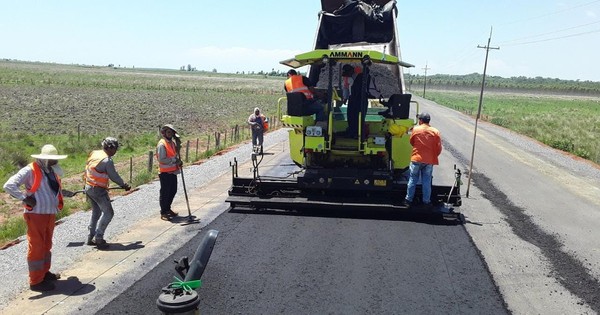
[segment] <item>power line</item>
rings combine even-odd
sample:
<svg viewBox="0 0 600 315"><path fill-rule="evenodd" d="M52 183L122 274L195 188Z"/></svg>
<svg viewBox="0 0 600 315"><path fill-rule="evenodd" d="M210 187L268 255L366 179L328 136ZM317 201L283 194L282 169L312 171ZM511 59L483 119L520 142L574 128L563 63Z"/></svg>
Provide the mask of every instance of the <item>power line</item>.
<svg viewBox="0 0 600 315"><path fill-rule="evenodd" d="M544 36L562 32L574 29L591 25L600 23L600 21L596 21L598 22L593 22L585 24L575 26L563 29L553 31L534 35L527 36L515 39L502 42L500 43L503 44L509 44L509 43L527 39L532 38Z"/></svg>
<svg viewBox="0 0 600 315"><path fill-rule="evenodd" d="M550 38L539 40L525 42L510 44L505 44L505 46L516 46L530 44L542 42L550 41L567 38L580 36L595 33L600 32L600 28L596 30L567 35L558 37Z"/></svg>
<svg viewBox="0 0 600 315"><path fill-rule="evenodd" d="M428 70L432 69L427 67L427 61L426 64L425 68L421 68L425 71L424 84L423 94L423 98L425 98L426 85L427 81L427 70Z"/></svg>

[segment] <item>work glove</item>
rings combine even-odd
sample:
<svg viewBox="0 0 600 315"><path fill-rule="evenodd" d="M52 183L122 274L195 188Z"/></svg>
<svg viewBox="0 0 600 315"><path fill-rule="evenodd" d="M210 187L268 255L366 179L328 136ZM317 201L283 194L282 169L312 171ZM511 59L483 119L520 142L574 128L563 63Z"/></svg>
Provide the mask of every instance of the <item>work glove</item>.
<svg viewBox="0 0 600 315"><path fill-rule="evenodd" d="M24 203L29 206L33 208L37 203L37 202L34 196L28 196L23 200L23 204Z"/></svg>
<svg viewBox="0 0 600 315"><path fill-rule="evenodd" d="M127 183L126 183L120 187L122 188L126 191L130 191L131 190L131 186Z"/></svg>
<svg viewBox="0 0 600 315"><path fill-rule="evenodd" d="M63 196L64 197L65 197L69 198L74 196L76 194L72 191L71 191L63 189L61 192Z"/></svg>
<svg viewBox="0 0 600 315"><path fill-rule="evenodd" d="M176 161L176 165L180 167L184 166L183 165L183 161L181 159L177 159Z"/></svg>

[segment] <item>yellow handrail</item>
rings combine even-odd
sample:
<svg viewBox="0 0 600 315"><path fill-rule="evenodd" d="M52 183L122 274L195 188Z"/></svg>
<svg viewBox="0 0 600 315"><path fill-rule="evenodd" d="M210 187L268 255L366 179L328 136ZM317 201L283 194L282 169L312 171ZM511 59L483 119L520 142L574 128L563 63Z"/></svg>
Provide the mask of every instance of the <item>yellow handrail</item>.
<svg viewBox="0 0 600 315"><path fill-rule="evenodd" d="M287 99L288 98L284 96L284 97L279 98L277 104L277 111L278 119L280 122L282 118L281 107L281 101L285 99L286 101Z"/></svg>

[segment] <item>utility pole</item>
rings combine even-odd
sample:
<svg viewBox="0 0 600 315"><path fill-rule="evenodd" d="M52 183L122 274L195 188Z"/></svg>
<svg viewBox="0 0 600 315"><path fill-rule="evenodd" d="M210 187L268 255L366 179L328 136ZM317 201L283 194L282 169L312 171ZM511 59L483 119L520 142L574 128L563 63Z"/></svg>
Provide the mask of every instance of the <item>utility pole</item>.
<svg viewBox="0 0 600 315"><path fill-rule="evenodd" d="M423 91L423 98L425 98L426 89L427 75L427 70L431 69L427 67L427 61L426 64L425 68L421 68L424 70L425 70L424 88Z"/></svg>
<svg viewBox="0 0 600 315"><path fill-rule="evenodd" d="M486 53L484 67L482 83L480 95L479 99L478 110L475 122L474 135L473 140L471 157L469 169L469 175L466 193L466 196L468 199L469 195L470 186L472 175L473 161L474 157L476 138L477 133L478 121L480 117L482 109L482 103L485 84L487 65L489 50L492 49L499 50L499 47L490 47L491 38L493 29L491 27L489 36L487 46L482 46L478 45L477 48L481 48L486 49Z"/></svg>

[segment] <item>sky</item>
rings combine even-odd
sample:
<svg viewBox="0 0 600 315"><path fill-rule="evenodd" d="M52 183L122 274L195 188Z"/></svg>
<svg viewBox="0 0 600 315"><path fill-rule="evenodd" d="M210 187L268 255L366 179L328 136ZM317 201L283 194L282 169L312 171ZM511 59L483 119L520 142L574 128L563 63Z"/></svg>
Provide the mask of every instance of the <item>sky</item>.
<svg viewBox="0 0 600 315"><path fill-rule="evenodd" d="M30 0L0 0L0 58L70 64L103 65L112 64L125 67L178 69L189 64L199 70L226 72L288 70L278 62L313 48L321 1L257 0L216 1L194 0L105 0L101 1L61 0L34 1ZM597 57L600 53L600 0L496 0L414 1L398 0L398 32L402 60L415 65L408 73L417 75L483 73L486 50L477 46L486 46L491 35L490 47L498 48L489 50L487 75L510 77L518 76L600 81L600 64Z"/></svg>

